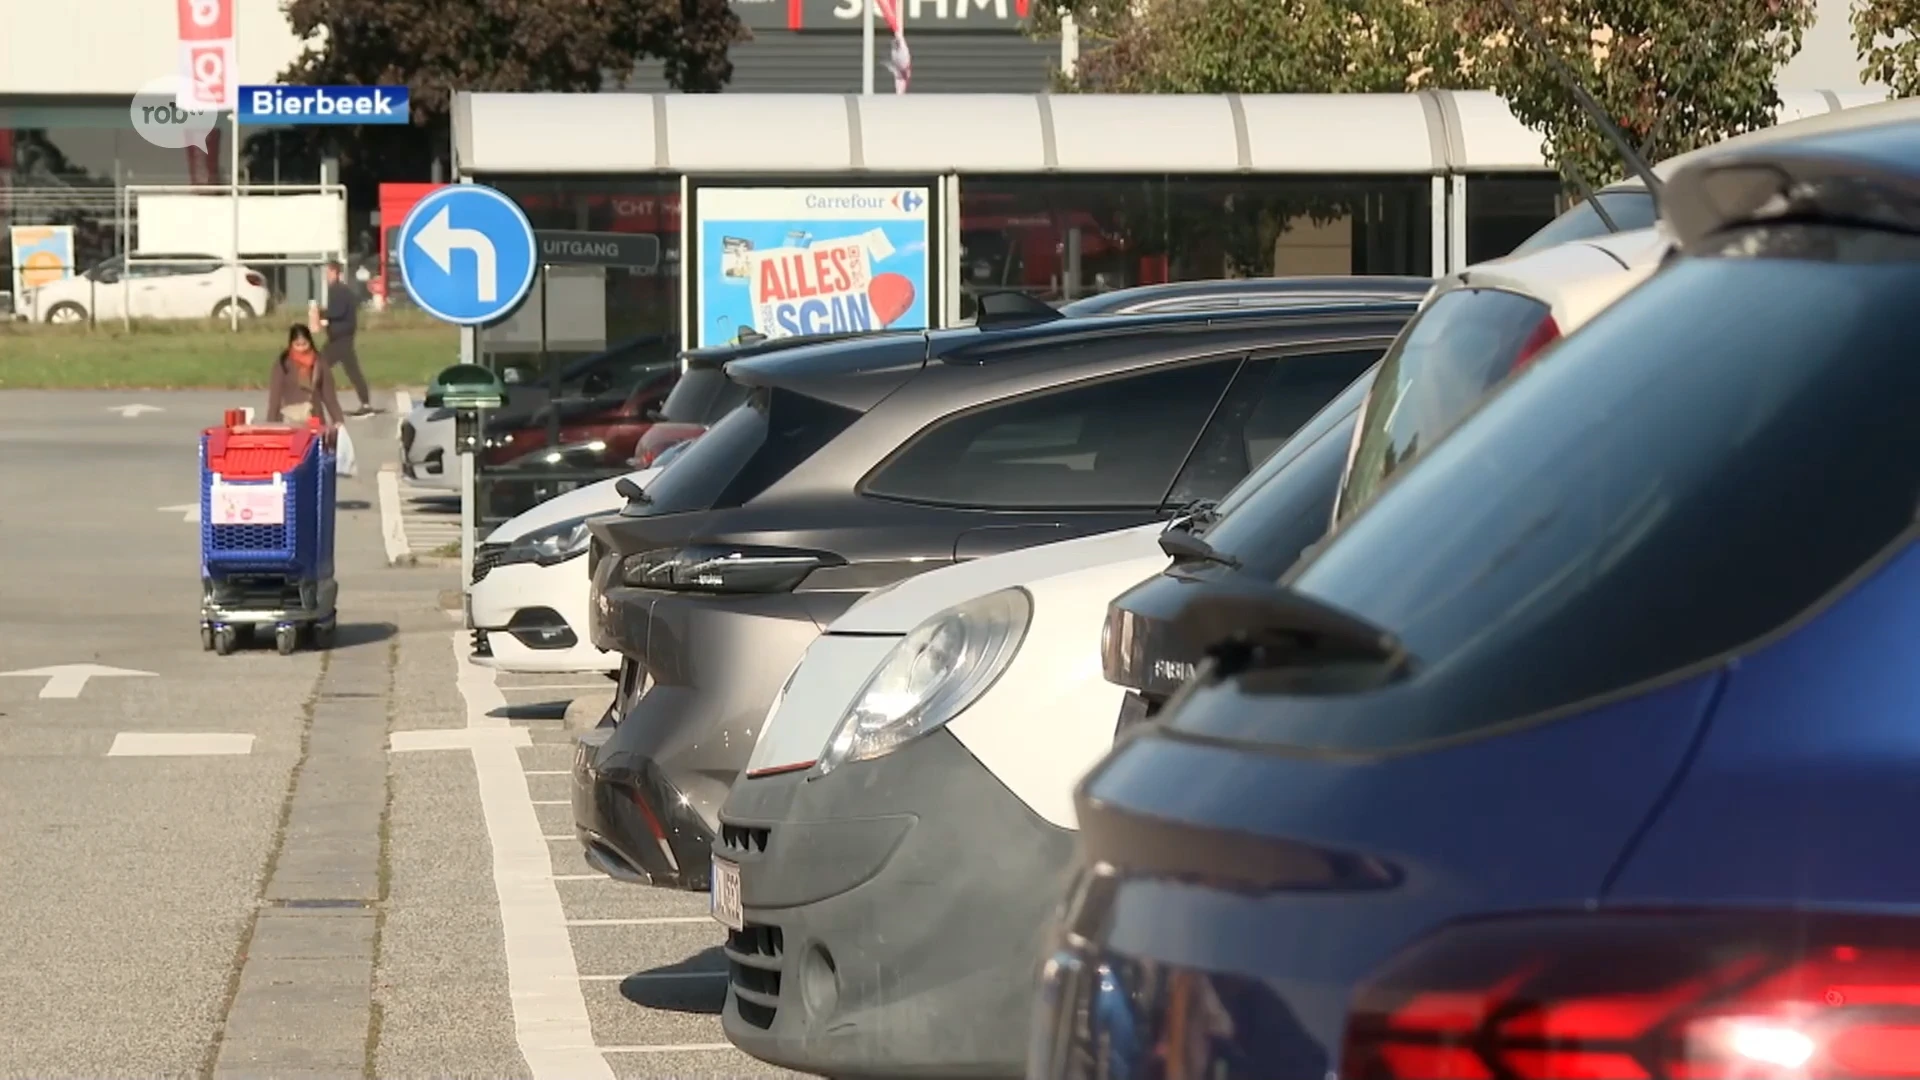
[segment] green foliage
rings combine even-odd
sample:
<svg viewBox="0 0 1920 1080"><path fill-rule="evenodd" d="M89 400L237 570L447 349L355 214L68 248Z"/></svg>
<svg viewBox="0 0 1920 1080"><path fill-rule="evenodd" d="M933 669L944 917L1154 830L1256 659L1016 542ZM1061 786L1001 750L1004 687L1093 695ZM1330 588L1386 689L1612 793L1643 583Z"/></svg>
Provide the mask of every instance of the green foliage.
<svg viewBox="0 0 1920 1080"><path fill-rule="evenodd" d="M1915 0L1856 0L1852 15L1856 50L1864 65L1864 80L1881 82L1891 87L1893 97L1909 97L1920 93L1920 35L1920 3Z"/></svg>
<svg viewBox="0 0 1920 1080"><path fill-rule="evenodd" d="M1104 92L1167 93L1226 93L1398 92L1430 85L1452 85L1454 71L1436 72L1426 58L1439 33L1435 6L1407 0L1152 0L1137 11L1083 3L1074 13L1082 28L1083 58L1073 88Z"/></svg>
<svg viewBox="0 0 1920 1080"><path fill-rule="evenodd" d="M295 33L310 44L279 79L289 84L409 86L414 125L295 129L282 137L308 140L308 151L339 153L350 184L363 185L374 180L426 180L435 157L446 155L449 104L454 90L598 92L608 80L624 80L644 57L661 58L671 86L688 91L719 91L731 77L728 48L746 33L726 0L289 0L284 5Z"/></svg>
<svg viewBox="0 0 1920 1080"><path fill-rule="evenodd" d="M1539 37L1523 35L1500 0L1442 0L1444 23L1456 34L1461 65L1504 98L1520 120L1544 134L1546 157L1564 176L1597 187L1624 175L1620 155L1557 77L1540 38L1596 100L1643 156L1653 162L1773 123L1779 103L1774 87L1779 68L1797 52L1814 12L1813 0L1515 0L1515 5Z"/></svg>

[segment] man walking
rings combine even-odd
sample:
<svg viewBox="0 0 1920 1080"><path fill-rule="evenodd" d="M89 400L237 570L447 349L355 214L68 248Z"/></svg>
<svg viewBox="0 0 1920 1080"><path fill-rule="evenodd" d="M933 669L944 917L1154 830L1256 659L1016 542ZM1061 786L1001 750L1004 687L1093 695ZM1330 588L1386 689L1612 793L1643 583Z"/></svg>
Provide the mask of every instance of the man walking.
<svg viewBox="0 0 1920 1080"><path fill-rule="evenodd" d="M359 298L355 289L345 280L343 265L337 261L328 261L325 270L327 284L322 324L328 335L322 354L329 366L343 366L361 405L350 415L365 416L379 411L372 404L369 387L361 370L354 344Z"/></svg>

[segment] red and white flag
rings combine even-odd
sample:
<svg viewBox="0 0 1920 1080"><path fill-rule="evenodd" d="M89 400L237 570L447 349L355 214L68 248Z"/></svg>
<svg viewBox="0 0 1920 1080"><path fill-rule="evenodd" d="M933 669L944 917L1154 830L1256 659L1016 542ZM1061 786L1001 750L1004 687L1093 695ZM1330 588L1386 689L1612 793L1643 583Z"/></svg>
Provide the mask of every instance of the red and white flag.
<svg viewBox="0 0 1920 1080"><path fill-rule="evenodd" d="M874 0L876 6L886 21L892 33L892 42L887 66L892 74L897 95L906 93L911 79L911 55L904 33L904 19L899 0Z"/></svg>
<svg viewBox="0 0 1920 1080"><path fill-rule="evenodd" d="M237 78L233 12L234 0L177 0L181 88L176 99L181 108L191 111L222 111L234 108Z"/></svg>

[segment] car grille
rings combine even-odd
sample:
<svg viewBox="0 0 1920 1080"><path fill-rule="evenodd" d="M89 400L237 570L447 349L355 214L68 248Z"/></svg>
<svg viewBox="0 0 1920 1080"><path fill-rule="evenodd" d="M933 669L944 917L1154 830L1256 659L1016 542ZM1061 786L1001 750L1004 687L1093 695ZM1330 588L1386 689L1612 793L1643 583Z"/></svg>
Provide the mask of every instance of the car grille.
<svg viewBox="0 0 1920 1080"><path fill-rule="evenodd" d="M783 933L780 928L747 922L742 930L730 930L724 950L728 963L730 986L734 992L738 1013L744 1022L764 1030L772 1027L777 1011L780 992L783 951Z"/></svg>
<svg viewBox="0 0 1920 1080"><path fill-rule="evenodd" d="M752 827L728 824L723 822L720 837L722 846L736 858L764 853L770 841L771 829L763 827Z"/></svg>
<svg viewBox="0 0 1920 1080"><path fill-rule="evenodd" d="M499 561L507 546L503 544L490 544L484 543L477 546L474 554L472 582L476 584L484 580Z"/></svg>
<svg viewBox="0 0 1920 1080"><path fill-rule="evenodd" d="M493 657L487 630L481 629L475 629L472 633L472 651L475 656L486 657Z"/></svg>

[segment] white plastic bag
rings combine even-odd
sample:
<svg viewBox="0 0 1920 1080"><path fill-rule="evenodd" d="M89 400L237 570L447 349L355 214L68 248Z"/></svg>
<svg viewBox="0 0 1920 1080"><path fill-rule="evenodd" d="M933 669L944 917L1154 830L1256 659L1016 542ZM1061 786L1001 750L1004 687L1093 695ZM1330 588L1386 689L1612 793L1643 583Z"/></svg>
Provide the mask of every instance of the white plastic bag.
<svg viewBox="0 0 1920 1080"><path fill-rule="evenodd" d="M336 427L336 475L344 477L353 477L357 470L353 443L346 425Z"/></svg>

